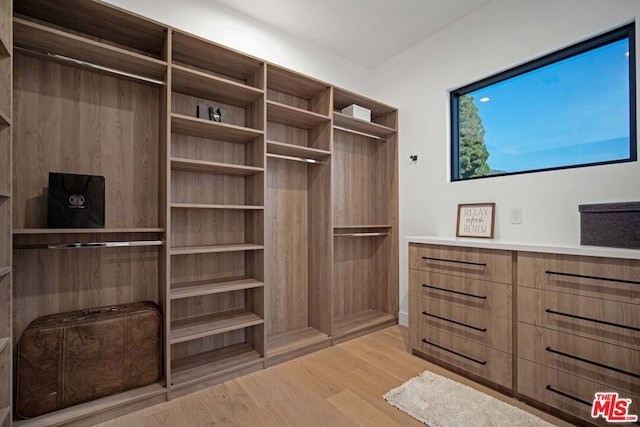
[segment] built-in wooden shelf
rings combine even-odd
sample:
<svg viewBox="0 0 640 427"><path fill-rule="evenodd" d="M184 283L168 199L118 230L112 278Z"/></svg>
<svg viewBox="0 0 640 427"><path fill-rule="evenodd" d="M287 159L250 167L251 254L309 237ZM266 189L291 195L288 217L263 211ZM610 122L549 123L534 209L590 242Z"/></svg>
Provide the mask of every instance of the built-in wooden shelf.
<svg viewBox="0 0 640 427"><path fill-rule="evenodd" d="M25 420L14 421L14 427L21 427L61 426L71 424L90 417L99 417L100 414L116 411L126 405L134 405L135 403L156 398L158 403L166 400L166 389L159 383L150 385L77 405L41 416ZM82 425L89 425L86 421ZM106 414L105 419L110 417Z"/></svg>
<svg viewBox="0 0 640 427"><path fill-rule="evenodd" d="M12 269L11 267L0 267L0 278L1 278L11 273Z"/></svg>
<svg viewBox="0 0 640 427"><path fill-rule="evenodd" d="M0 198L10 198L11 196L11 192L7 190L0 190Z"/></svg>
<svg viewBox="0 0 640 427"><path fill-rule="evenodd" d="M23 229L13 229L13 235L45 235L68 234L105 234L128 233L161 233L165 232L165 228L73 228L69 229L37 228L27 228Z"/></svg>
<svg viewBox="0 0 640 427"><path fill-rule="evenodd" d="M273 335L267 337L267 365L271 366L329 346L331 345L331 337L312 327L305 327Z"/></svg>
<svg viewBox="0 0 640 427"><path fill-rule="evenodd" d="M170 297L171 300L186 298L215 294L264 287L264 283L253 278L242 277L225 279L215 280L208 280L171 284Z"/></svg>
<svg viewBox="0 0 640 427"><path fill-rule="evenodd" d="M267 153L287 156L307 158L316 160L321 159L331 154L330 151L307 147L275 141L266 141L267 147Z"/></svg>
<svg viewBox="0 0 640 427"><path fill-rule="evenodd" d="M317 126L330 121L330 117L320 114L272 101L267 101L267 120L273 122L304 129L311 129Z"/></svg>
<svg viewBox="0 0 640 427"><path fill-rule="evenodd" d="M311 99L327 89L330 85L324 82L317 80L311 78L293 71L270 64L268 64L267 71L267 76L268 88L279 92L289 94L300 98Z"/></svg>
<svg viewBox="0 0 640 427"><path fill-rule="evenodd" d="M245 369L257 365L262 365L263 359L258 352L253 349L249 344L244 343L225 347L215 350L194 355L184 358L175 360L171 362L172 381L171 389L184 387L216 377L221 376L235 372L241 372Z"/></svg>
<svg viewBox="0 0 640 427"><path fill-rule="evenodd" d="M264 319L249 310L243 309L238 309L225 312L210 314L198 317L171 321L170 344L174 344L202 338L262 324L264 323Z"/></svg>
<svg viewBox="0 0 640 427"><path fill-rule="evenodd" d="M390 325L397 324L397 318L390 314L375 310L369 309L334 319L334 326L333 333L334 339L338 339L365 333Z"/></svg>
<svg viewBox="0 0 640 427"><path fill-rule="evenodd" d="M11 412L10 407L3 407L5 408L0 408L0 426L3 426L8 418Z"/></svg>
<svg viewBox="0 0 640 427"><path fill-rule="evenodd" d="M8 337L3 337L5 338L0 338L0 353L2 353L5 349L10 341L10 338ZM1 426L1 422L0 424Z"/></svg>
<svg viewBox="0 0 640 427"><path fill-rule="evenodd" d="M5 126L9 126L11 125L11 121L6 113L2 111L0 111L0 127Z"/></svg>
<svg viewBox="0 0 640 427"><path fill-rule="evenodd" d="M190 172L240 176L249 176L258 173L264 172L264 168L257 167L214 162L171 157L171 168L174 170Z"/></svg>
<svg viewBox="0 0 640 427"><path fill-rule="evenodd" d="M234 210L264 210L264 206L242 205L228 205L206 204L178 203L172 203L171 206L172 208L181 209L211 209Z"/></svg>
<svg viewBox="0 0 640 427"><path fill-rule="evenodd" d="M375 123L355 118L339 112L334 111L333 116L334 122L334 126L373 136L379 138L384 139L396 133L395 129Z"/></svg>
<svg viewBox="0 0 640 427"><path fill-rule="evenodd" d="M382 117L396 113L397 110L393 107L384 104L356 93L334 86L333 96L334 110L340 111L350 105L355 104L368 109L371 111L372 118Z"/></svg>
<svg viewBox="0 0 640 427"><path fill-rule="evenodd" d="M250 128L196 118L174 113L171 113L171 131L174 133L216 140L221 140L236 143L248 143L263 135L263 131Z"/></svg>
<svg viewBox="0 0 640 427"><path fill-rule="evenodd" d="M264 91L260 89L202 72L177 65L172 65L172 90L180 93L240 107L245 107L252 104L264 95Z"/></svg>
<svg viewBox="0 0 640 427"><path fill-rule="evenodd" d="M228 252L247 251L264 249L264 246L252 244L226 244L222 245L198 246L176 247L170 249L170 255L185 255L196 254L215 253Z"/></svg>
<svg viewBox="0 0 640 427"><path fill-rule="evenodd" d="M215 43L209 40L173 29L173 53L172 60L174 64L178 63L201 70L211 71L217 75L221 75L254 87L261 87L253 82L263 84L264 78L254 78L261 75L264 61L233 50Z"/></svg>
<svg viewBox="0 0 640 427"><path fill-rule="evenodd" d="M82 37L18 18L14 18L13 26L15 46L21 48L45 54L60 55L74 60L78 60L110 69L164 82L167 66L166 62L134 52Z"/></svg>

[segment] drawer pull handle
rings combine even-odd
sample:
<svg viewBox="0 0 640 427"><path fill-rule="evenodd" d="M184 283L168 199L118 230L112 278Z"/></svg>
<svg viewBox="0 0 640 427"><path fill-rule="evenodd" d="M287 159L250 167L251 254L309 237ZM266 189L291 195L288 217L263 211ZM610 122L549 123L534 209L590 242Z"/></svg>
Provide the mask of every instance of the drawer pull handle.
<svg viewBox="0 0 640 427"><path fill-rule="evenodd" d="M640 378L640 374L638 374L613 367L597 362L593 361L577 356L559 351L554 349L550 347L546 347L546 351L577 360L586 363L603 368L627 375L637 378Z"/></svg>
<svg viewBox="0 0 640 427"><path fill-rule="evenodd" d="M626 280L622 279L618 279L603 277L583 275L578 274L558 272L548 270L544 272L549 275L557 275L561 276L581 278L598 280L614 282L619 283L631 284L640 285L640 281Z"/></svg>
<svg viewBox="0 0 640 427"><path fill-rule="evenodd" d="M477 266L485 267L487 263L479 263L467 261L454 260L448 259L439 258L431 257L427 257L423 256L422 259L425 260L430 260L435 261L446 262L462 264Z"/></svg>
<svg viewBox="0 0 640 427"><path fill-rule="evenodd" d="M433 289L441 291L453 293L465 296L481 299L487 299L487 296L476 295L457 291L447 289L434 286L425 284L422 284L422 287Z"/></svg>
<svg viewBox="0 0 640 427"><path fill-rule="evenodd" d="M456 355L474 362L481 365L486 365L487 361L481 361L471 357L465 355L455 351L439 345L428 341L426 339L422 339L422 342L435 347Z"/></svg>
<svg viewBox="0 0 640 427"><path fill-rule="evenodd" d="M578 402L591 407L592 406L592 402L588 402L564 392L553 388L551 385L547 385L545 389L552 392L562 396Z"/></svg>
<svg viewBox="0 0 640 427"><path fill-rule="evenodd" d="M450 319L429 313L423 310L422 314L431 317L456 324L465 327L476 330L481 332L485 332L488 330L485 328L480 328L461 322Z"/></svg>
<svg viewBox="0 0 640 427"><path fill-rule="evenodd" d="M582 320L589 321L610 326L612 326L627 329L634 331L640 331L640 328L635 327L596 319L566 313L560 312L555 311L547 308L545 311L548 313Z"/></svg>

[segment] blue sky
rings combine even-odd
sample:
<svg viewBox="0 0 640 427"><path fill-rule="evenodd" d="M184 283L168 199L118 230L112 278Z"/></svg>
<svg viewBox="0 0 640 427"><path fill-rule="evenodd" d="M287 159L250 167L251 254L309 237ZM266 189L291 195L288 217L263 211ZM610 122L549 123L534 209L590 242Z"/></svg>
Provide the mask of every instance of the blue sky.
<svg viewBox="0 0 640 427"><path fill-rule="evenodd" d="M486 130L485 141L490 154L488 161L491 168L511 172L627 158L629 154L629 75L628 39L614 43L506 81L470 93L482 119ZM486 102L479 102L484 97L491 99Z"/></svg>

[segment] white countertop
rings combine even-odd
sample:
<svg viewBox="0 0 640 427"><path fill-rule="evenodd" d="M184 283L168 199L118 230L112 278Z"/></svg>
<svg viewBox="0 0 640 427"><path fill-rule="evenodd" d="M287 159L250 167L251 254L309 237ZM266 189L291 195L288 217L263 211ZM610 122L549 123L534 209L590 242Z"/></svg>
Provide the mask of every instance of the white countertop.
<svg viewBox="0 0 640 427"><path fill-rule="evenodd" d="M640 259L640 249L628 249L588 246L573 244L557 244L535 243L528 243L504 241L493 239L481 239L450 237L436 236L411 236L409 237L403 237L403 241L410 243L435 244L440 245L492 249L549 253L572 255L630 259Z"/></svg>

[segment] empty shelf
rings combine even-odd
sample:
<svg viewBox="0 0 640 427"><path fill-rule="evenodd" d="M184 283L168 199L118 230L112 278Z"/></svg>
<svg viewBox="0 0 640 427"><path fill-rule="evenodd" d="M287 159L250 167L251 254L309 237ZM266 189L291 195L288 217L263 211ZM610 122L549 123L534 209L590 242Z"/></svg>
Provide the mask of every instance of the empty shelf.
<svg viewBox="0 0 640 427"><path fill-rule="evenodd" d="M171 157L171 168L175 170L200 173L207 173L240 176L247 176L262 172L265 169L256 167L212 162Z"/></svg>
<svg viewBox="0 0 640 427"><path fill-rule="evenodd" d="M304 129L310 129L322 124L330 122L330 117L324 115L283 104L271 101L267 101L267 120L273 122Z"/></svg>
<svg viewBox="0 0 640 427"><path fill-rule="evenodd" d="M181 209L215 209L238 210L264 210L264 206L242 205L228 205L206 204L178 203L172 203L171 206L172 208Z"/></svg>
<svg viewBox="0 0 640 427"><path fill-rule="evenodd" d="M251 289L265 286L264 283L252 278L246 278L242 277L229 279L197 281L191 282L171 284L170 299L177 299L201 296L234 291Z"/></svg>
<svg viewBox="0 0 640 427"><path fill-rule="evenodd" d="M396 130L385 126L355 118L352 117L339 112L334 111L333 115L334 121L334 128L335 126L371 136L375 138L384 139L396 133Z"/></svg>
<svg viewBox="0 0 640 427"><path fill-rule="evenodd" d="M359 312L343 316L334 320L334 337L339 338L366 332L386 326L392 325L397 323L397 318L390 314L372 309Z"/></svg>
<svg viewBox="0 0 640 427"><path fill-rule="evenodd" d="M244 309L239 309L226 312L218 313L192 318L177 320L171 322L170 344L175 344L241 329L265 323L263 319L251 311Z"/></svg>
<svg viewBox="0 0 640 427"><path fill-rule="evenodd" d="M313 148L273 141L267 141L267 153L272 154L306 158L315 160L323 158L331 154L330 151Z"/></svg>
<svg viewBox="0 0 640 427"><path fill-rule="evenodd" d="M179 134L215 140L219 140L236 143L248 143L263 135L263 131L250 128L196 118L174 113L171 113L171 132Z"/></svg>
<svg viewBox="0 0 640 427"><path fill-rule="evenodd" d="M243 343L230 346L208 352L202 353L176 360L171 362L171 389L176 388L183 387L215 377L238 371L246 367L263 364L263 359L257 351L247 344Z"/></svg>

